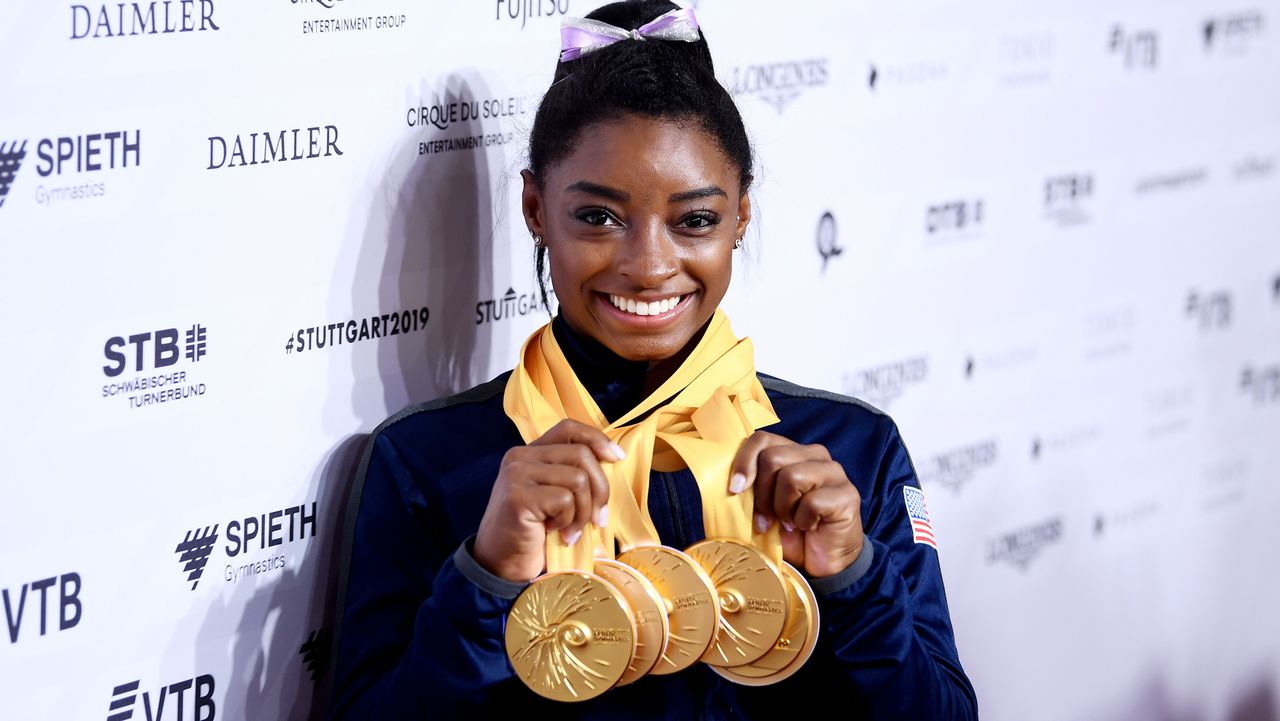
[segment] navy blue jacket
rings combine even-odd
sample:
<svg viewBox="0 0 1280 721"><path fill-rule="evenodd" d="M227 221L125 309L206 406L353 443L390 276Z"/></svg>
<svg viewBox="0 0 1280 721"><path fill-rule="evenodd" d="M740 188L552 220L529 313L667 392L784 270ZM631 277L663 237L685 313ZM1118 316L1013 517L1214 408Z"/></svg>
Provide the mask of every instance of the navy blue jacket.
<svg viewBox="0 0 1280 721"><path fill-rule="evenodd" d="M331 719L452 719L475 713L483 717L526 718L543 712L554 719L784 719L834 705L845 719L977 719L975 694L958 661L936 549L914 541L902 486L919 486L916 473L892 419L856 400L758 374L781 422L765 429L803 444L822 443L858 488L867 541L860 557L843 573L810 580L818 596L822 624L816 651L802 670L782 683L756 688L734 685L700 664L674 675L646 677L589 701L570 704L547 701L530 692L512 673L504 648L503 619L523 586L492 575L475 562L469 551L505 451L524 442L501 407L508 372L460 394L405 409L374 431L357 476L339 594L340 610ZM610 419L639 402L646 365L622 360L600 345L571 333L558 317L552 325L575 371ZM648 508L665 544L682 549L704 538L700 496L691 472L652 472Z"/></svg>

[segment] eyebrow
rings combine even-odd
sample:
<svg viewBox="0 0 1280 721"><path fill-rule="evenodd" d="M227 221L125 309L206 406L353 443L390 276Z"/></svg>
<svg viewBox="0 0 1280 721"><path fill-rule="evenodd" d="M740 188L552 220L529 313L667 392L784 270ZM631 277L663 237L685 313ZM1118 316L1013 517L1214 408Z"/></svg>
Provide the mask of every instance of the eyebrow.
<svg viewBox="0 0 1280 721"><path fill-rule="evenodd" d="M575 182L566 188L566 192L576 191L598 196L619 202L626 202L630 200L630 195L623 191L607 186L583 180ZM667 200L672 203L718 196L727 198L727 194L721 187L714 185L704 187L672 194Z"/></svg>

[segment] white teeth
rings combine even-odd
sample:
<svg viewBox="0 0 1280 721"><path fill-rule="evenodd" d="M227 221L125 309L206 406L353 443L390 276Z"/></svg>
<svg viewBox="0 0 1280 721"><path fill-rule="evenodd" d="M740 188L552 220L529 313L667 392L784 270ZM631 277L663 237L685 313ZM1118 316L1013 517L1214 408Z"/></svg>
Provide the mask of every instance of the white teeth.
<svg viewBox="0 0 1280 721"><path fill-rule="evenodd" d="M621 310L641 316L653 316L665 313L675 307L681 301L681 295L662 300L649 302L626 298L617 295L609 294L610 303Z"/></svg>

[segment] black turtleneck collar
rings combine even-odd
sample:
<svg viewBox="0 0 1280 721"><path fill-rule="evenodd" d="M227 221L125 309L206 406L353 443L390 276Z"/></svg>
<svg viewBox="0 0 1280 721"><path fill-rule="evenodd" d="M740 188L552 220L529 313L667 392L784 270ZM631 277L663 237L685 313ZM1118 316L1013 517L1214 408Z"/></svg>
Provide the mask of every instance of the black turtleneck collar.
<svg viewBox="0 0 1280 721"><path fill-rule="evenodd" d="M596 402L609 421L616 420L644 400L644 393L649 365L649 361L632 361L621 357L596 340L571 328L558 312L551 324L553 333L565 356L580 381Z"/></svg>

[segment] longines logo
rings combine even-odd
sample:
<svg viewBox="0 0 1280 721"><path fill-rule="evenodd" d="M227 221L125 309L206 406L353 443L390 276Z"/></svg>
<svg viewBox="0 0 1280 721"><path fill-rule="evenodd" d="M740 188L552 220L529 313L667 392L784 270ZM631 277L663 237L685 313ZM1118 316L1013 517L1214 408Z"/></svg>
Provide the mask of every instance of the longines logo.
<svg viewBox="0 0 1280 721"><path fill-rule="evenodd" d="M1135 31L1127 29L1117 23L1111 29L1108 40L1108 52L1123 59L1124 66L1128 69L1153 70L1159 65L1159 43L1157 34L1153 29Z"/></svg>
<svg viewBox="0 0 1280 721"><path fill-rule="evenodd" d="M1064 534L1064 519L1060 516L1055 516L1034 524L988 539L986 545L986 560L988 564L1007 563L1025 572L1035 560L1048 548L1062 541Z"/></svg>
<svg viewBox="0 0 1280 721"><path fill-rule="evenodd" d="M816 244L818 253L822 260L822 273L826 272L829 261L839 256L844 252L844 248L839 246L837 242L837 228L834 215L828 211L823 213L819 220L816 233Z"/></svg>
<svg viewBox="0 0 1280 721"><path fill-rule="evenodd" d="M564 16L568 13L570 4L568 0L495 0L495 20L505 22L519 20L522 30L530 19L548 17L559 17Z"/></svg>
<svg viewBox="0 0 1280 721"><path fill-rule="evenodd" d="M161 0L150 2L107 3L91 5L70 5L72 27L70 39L102 38L212 31L221 30L213 19L214 9L214 0Z"/></svg>
<svg viewBox="0 0 1280 721"><path fill-rule="evenodd" d="M344 154L338 146L339 129L332 125L274 131L253 132L248 134L247 141L239 134L233 135L230 143L224 136L209 136L209 161L208 170L312 159Z"/></svg>
<svg viewBox="0 0 1280 721"><path fill-rule="evenodd" d="M216 721L217 709L213 696L216 686L213 674L204 674L161 686L154 691L148 690L141 693L141 703L139 704L140 679L115 686L112 691L106 721L129 721L135 718L134 710L144 711L137 718L149 721L164 721L168 719L191 719L195 721ZM176 712L165 716L166 700L169 709Z"/></svg>
<svg viewBox="0 0 1280 721"><path fill-rule="evenodd" d="M49 179L50 185L42 183L36 186L34 195L37 204L46 208L60 202L102 197L107 193L106 181L63 183L63 177L75 178L83 174L140 166L141 130L118 130L40 139L35 146L35 173L41 178ZM28 144L26 140L0 143L0 207L2 207L13 183L27 156Z"/></svg>
<svg viewBox="0 0 1280 721"><path fill-rule="evenodd" d="M1088 222L1089 218L1085 208L1094 193L1094 180L1092 174L1072 174L1048 178L1044 183L1044 216L1061 227L1070 227Z"/></svg>
<svg viewBox="0 0 1280 721"><path fill-rule="evenodd" d="M301 328L290 334L284 347L287 355L296 351L301 354L308 351L353 344L364 341L423 331L430 317L429 307L415 308L366 317Z"/></svg>
<svg viewBox="0 0 1280 721"><path fill-rule="evenodd" d="M332 648L332 633L330 628L324 627L310 632L307 639L301 646L299 650L304 666L311 678L313 684L318 684L327 667Z"/></svg>
<svg viewBox="0 0 1280 721"><path fill-rule="evenodd" d="M948 65L940 61L914 61L916 62L886 64L873 62L869 66L867 84L870 91L875 92L902 86L916 86L945 81L949 75Z"/></svg>
<svg viewBox="0 0 1280 721"><path fill-rule="evenodd" d="M926 357L914 357L844 374L844 381L843 385L845 394L866 400L873 405L883 409L909 388L924 382L928 374L928 361Z"/></svg>
<svg viewBox="0 0 1280 721"><path fill-rule="evenodd" d="M1190 189L1202 184L1208 179L1208 169L1203 167L1190 167L1179 170L1151 175L1138 179L1135 185L1135 194L1144 195L1155 193Z"/></svg>
<svg viewBox="0 0 1280 721"><path fill-rule="evenodd" d="M8 634L11 644L16 644L21 638L30 639L36 632L32 627L32 615L39 615L38 636L45 636L52 626L48 621L57 618L57 631L68 630L78 625L82 618L83 604L79 596L82 586L81 576L74 572L24 583L17 589L5 588L0 590L3 601ZM24 637L22 633L24 616L27 620L28 633Z"/></svg>
<svg viewBox="0 0 1280 721"><path fill-rule="evenodd" d="M514 317L528 315L537 311L542 307L539 295L535 293L517 293L513 288L509 288L502 297L478 301L475 306L476 320L476 325L495 322ZM548 293L549 302L554 297L549 288Z"/></svg>
<svg viewBox="0 0 1280 721"><path fill-rule="evenodd" d="M726 87L731 94L738 97L753 96L772 106L781 114L788 105L809 89L825 86L829 83L828 58L815 58L803 60L784 61L767 64L733 67Z"/></svg>
<svg viewBox="0 0 1280 721"><path fill-rule="evenodd" d="M1040 84L1050 80L1052 62L1056 53L1056 38L1052 33L1042 32L1029 34L1003 36L999 38L998 54L1000 69L1000 80L1004 85L1019 86Z"/></svg>
<svg viewBox="0 0 1280 721"><path fill-rule="evenodd" d="M188 378L188 370L169 370L183 361L189 364L199 363L208 353L208 331L206 326L196 323L184 329L171 328L140 332L108 338L104 345L104 356L108 362L102 369L106 377L115 379L128 372L140 374L128 379L114 380L102 386L102 398L126 397L130 408L137 408L203 396L206 391L206 384L194 382ZM150 375L145 375L145 371L161 371Z"/></svg>
<svg viewBox="0 0 1280 721"><path fill-rule="evenodd" d="M980 199L967 199L939 203L928 206L925 213L925 229L928 237L932 239L958 239L972 236L979 232L984 222L984 202Z"/></svg>
<svg viewBox="0 0 1280 721"><path fill-rule="evenodd" d="M532 103L530 98L513 96L479 99L468 97L450 99L446 102L421 103L408 109L406 113L406 125L413 130L444 131L459 123L475 123L487 121L510 122L528 114ZM437 155L441 153L465 150L473 150L509 144L514 141L515 134L513 130L505 129L499 131L425 140L418 143L417 155Z"/></svg>
<svg viewBox="0 0 1280 721"><path fill-rule="evenodd" d="M1241 54L1248 51L1264 30L1264 19L1262 13L1255 10L1208 18L1201 24L1205 51L1210 53Z"/></svg>
<svg viewBox="0 0 1280 721"><path fill-rule="evenodd" d="M225 524L225 557L229 560L251 552L268 552L267 557L239 565L228 563L223 570L224 582L234 583L262 574L283 570L288 564L288 556L270 549L315 537L317 529L317 502L313 501L309 504L299 505L230 521ZM187 531L174 550L193 591L203 576L204 570L216 550L221 523Z"/></svg>
<svg viewBox="0 0 1280 721"><path fill-rule="evenodd" d="M1184 315L1199 327L1202 332L1208 332L1228 329L1232 322L1232 293L1228 290L1202 292L1196 289L1192 289L1188 291L1184 305Z"/></svg>
<svg viewBox="0 0 1280 721"><path fill-rule="evenodd" d="M1240 373L1239 390L1255 403L1259 405L1280 403L1280 362L1264 366L1246 365Z"/></svg>
<svg viewBox="0 0 1280 721"><path fill-rule="evenodd" d="M397 15L364 15L336 18L328 17L303 19L301 31L303 35L403 28L408 18L405 14ZM353 5L361 4L359 0L289 0L290 4L304 8L320 7L325 10L344 9L349 1Z"/></svg>
<svg viewBox="0 0 1280 721"><path fill-rule="evenodd" d="M958 494L980 471L994 465L998 459L998 447L995 438L937 454L929 458L921 474L922 482L939 484Z"/></svg>

